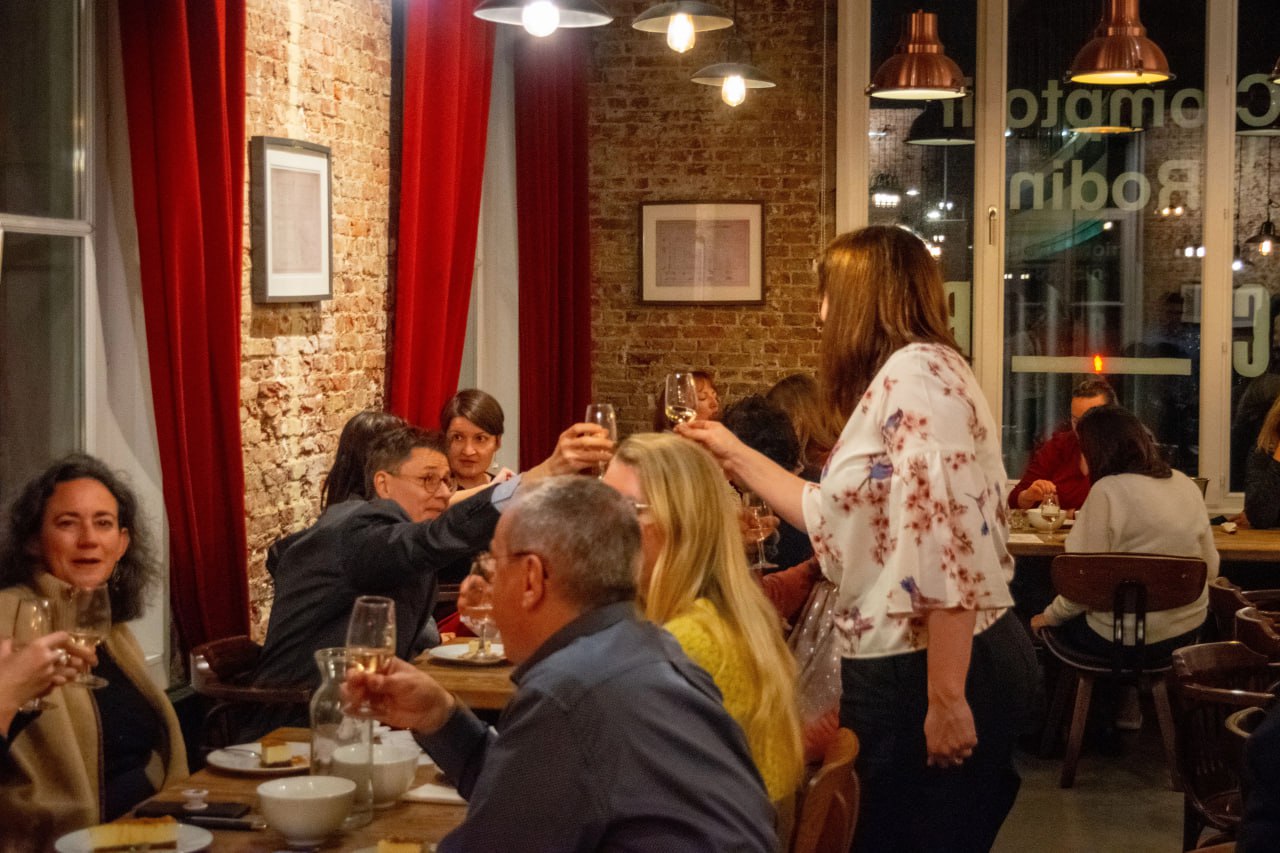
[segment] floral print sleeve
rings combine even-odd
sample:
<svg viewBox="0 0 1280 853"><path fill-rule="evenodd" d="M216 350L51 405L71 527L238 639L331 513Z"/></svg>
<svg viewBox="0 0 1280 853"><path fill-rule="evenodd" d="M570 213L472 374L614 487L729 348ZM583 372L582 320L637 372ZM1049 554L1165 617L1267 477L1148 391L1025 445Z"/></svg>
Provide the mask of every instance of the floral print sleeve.
<svg viewBox="0 0 1280 853"><path fill-rule="evenodd" d="M845 656L869 657L899 653L927 647L925 619L930 609L958 607L980 611L977 631L985 630L1013 603L1007 589L1013 564L1007 550L1007 519L1003 496L1005 476L994 424L968 364L950 348L919 343L895 352L872 382L844 430L819 487L805 491L805 516L824 573L840 586L835 620Z"/></svg>

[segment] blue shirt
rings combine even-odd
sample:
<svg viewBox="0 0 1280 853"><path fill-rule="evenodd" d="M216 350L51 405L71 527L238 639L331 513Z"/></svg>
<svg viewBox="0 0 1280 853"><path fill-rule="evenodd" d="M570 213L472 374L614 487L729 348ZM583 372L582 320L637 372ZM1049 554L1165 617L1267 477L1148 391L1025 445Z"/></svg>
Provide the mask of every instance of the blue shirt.
<svg viewBox="0 0 1280 853"><path fill-rule="evenodd" d="M440 852L484 850L559 851L777 851L773 811L739 726L729 717L711 677L688 659L668 632L640 618L631 601L588 611L555 634L512 674L517 688L494 731L461 704L440 732L417 739L468 800L468 818L439 844Z"/></svg>

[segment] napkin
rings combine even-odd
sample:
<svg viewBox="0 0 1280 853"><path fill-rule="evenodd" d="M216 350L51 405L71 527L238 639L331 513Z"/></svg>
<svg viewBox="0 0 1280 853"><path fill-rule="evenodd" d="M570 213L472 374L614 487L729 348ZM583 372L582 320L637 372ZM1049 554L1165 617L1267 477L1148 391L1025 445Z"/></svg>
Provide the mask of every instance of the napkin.
<svg viewBox="0 0 1280 853"><path fill-rule="evenodd" d="M402 798L407 801L446 804L465 804L466 802L454 787L438 783L427 783L408 791Z"/></svg>
<svg viewBox="0 0 1280 853"><path fill-rule="evenodd" d="M1010 543L1033 544L1041 544L1042 540L1039 535L1032 533L1011 533L1008 540Z"/></svg>

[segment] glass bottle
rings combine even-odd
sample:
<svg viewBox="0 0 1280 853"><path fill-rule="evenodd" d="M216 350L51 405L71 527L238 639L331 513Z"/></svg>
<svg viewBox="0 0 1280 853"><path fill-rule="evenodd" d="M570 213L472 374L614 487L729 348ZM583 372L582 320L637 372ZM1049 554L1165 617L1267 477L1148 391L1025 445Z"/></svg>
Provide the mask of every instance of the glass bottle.
<svg viewBox="0 0 1280 853"><path fill-rule="evenodd" d="M349 778L357 783L352 810L342 827L348 829L367 825L372 820L373 808L372 775L373 720L350 717L345 713L341 691L347 668L347 650L343 647L317 649L314 655L322 679L310 702L311 736L311 754L310 771L312 775L331 775Z"/></svg>

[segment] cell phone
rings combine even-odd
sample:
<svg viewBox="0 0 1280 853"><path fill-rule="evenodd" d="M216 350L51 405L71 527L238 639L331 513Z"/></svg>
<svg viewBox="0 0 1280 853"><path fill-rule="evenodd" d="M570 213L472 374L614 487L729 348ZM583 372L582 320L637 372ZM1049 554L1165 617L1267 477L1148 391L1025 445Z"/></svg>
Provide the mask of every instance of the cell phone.
<svg viewBox="0 0 1280 853"><path fill-rule="evenodd" d="M172 816L178 819L195 816L221 818L241 818L249 813L251 807L245 803L208 801L206 808L196 811L187 810L183 801L159 801L145 803L135 808L135 816L140 817L151 817Z"/></svg>

